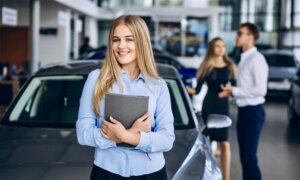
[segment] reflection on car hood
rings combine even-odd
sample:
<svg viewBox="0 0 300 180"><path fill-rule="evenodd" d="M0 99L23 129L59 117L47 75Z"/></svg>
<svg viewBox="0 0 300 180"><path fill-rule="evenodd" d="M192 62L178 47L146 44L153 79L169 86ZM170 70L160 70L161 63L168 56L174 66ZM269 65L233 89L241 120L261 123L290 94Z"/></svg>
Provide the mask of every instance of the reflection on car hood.
<svg viewBox="0 0 300 180"><path fill-rule="evenodd" d="M190 129L192 130L176 130L175 133L175 138L176 138L171 151L165 153L164 155L166 159L166 163L168 178L173 177L176 172L179 168L185 159L188 155L194 144L197 138L198 134L198 132L194 129ZM198 167L199 169L202 167Z"/></svg>
<svg viewBox="0 0 300 180"><path fill-rule="evenodd" d="M270 67L269 70L269 79L274 79L272 78L281 79L289 79L293 78L296 73L297 69L292 67Z"/></svg>
<svg viewBox="0 0 300 180"><path fill-rule="evenodd" d="M15 179L24 179L24 177L32 180L39 179L88 179L90 174L93 160L94 149L92 147L82 146L77 143L76 134L75 129L59 129L10 127L2 126L0 128L0 180ZM191 129L189 130L176 130L175 132L176 140L171 151L165 153L167 172L170 179L176 172L192 148L199 133L196 129Z"/></svg>

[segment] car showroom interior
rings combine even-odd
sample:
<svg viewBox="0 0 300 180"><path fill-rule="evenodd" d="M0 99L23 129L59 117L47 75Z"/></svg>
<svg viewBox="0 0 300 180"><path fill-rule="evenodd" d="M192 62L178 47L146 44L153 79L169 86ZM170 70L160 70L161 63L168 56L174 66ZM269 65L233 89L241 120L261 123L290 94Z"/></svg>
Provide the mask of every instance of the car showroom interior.
<svg viewBox="0 0 300 180"><path fill-rule="evenodd" d="M33 180L131 179L218 180L296 180L300 179L300 16L300 0L0 0L0 180L28 179Z"/></svg>

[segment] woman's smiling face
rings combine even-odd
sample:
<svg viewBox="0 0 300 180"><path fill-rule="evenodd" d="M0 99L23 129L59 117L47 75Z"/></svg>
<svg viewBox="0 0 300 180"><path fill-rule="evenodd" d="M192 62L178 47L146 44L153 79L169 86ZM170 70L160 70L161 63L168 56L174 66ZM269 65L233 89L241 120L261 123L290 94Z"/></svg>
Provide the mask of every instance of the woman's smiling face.
<svg viewBox="0 0 300 180"><path fill-rule="evenodd" d="M122 24L120 24L115 28L112 39L112 49L115 56L117 60L122 67L132 64L137 63L136 44L135 46L134 38L132 33L126 25Z"/></svg>

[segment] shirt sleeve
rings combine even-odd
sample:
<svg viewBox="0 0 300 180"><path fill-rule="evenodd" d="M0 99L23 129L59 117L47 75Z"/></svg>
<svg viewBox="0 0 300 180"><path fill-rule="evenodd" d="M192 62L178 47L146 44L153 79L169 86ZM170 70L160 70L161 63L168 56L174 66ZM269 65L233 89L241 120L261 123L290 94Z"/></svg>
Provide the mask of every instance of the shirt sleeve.
<svg viewBox="0 0 300 180"><path fill-rule="evenodd" d="M261 57L261 58L254 60L252 68L253 83L253 87L251 88L244 88L234 87L233 90L233 96L238 98L242 97L252 97L265 96L267 92L268 71L268 65L267 65L264 57Z"/></svg>
<svg viewBox="0 0 300 180"><path fill-rule="evenodd" d="M166 83L164 83L161 88L160 93L159 91L158 96L156 104L156 108L154 116L155 120L155 126L153 132L140 132L140 141L136 148L141 150L145 152L164 152L168 151L172 148L174 140L175 140L174 129L174 119L171 107L170 96Z"/></svg>
<svg viewBox="0 0 300 180"><path fill-rule="evenodd" d="M231 78L230 81L230 82L232 86L236 86L237 84L237 83L236 79Z"/></svg>
<svg viewBox="0 0 300 180"><path fill-rule="evenodd" d="M198 94L201 90L203 84L205 80L205 78L200 78L199 80L198 78L197 85L195 90L195 94Z"/></svg>
<svg viewBox="0 0 300 180"><path fill-rule="evenodd" d="M95 84L99 75L100 70L95 70L90 73L85 83L80 101L80 103L78 117L76 124L76 129L77 137L79 144L84 145L101 148L101 149L105 149L116 146L115 142L107 139L100 134L100 130L97 126L96 119L97 121L97 116L93 108L92 101ZM101 120L100 118L100 122L101 124Z"/></svg>

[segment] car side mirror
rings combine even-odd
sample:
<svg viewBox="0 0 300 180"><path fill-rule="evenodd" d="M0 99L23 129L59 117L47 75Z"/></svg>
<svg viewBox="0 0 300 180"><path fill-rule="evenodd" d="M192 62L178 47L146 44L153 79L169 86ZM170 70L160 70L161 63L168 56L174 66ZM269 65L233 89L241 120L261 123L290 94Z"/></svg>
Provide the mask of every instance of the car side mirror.
<svg viewBox="0 0 300 180"><path fill-rule="evenodd" d="M231 126L232 122L231 118L225 115L217 114L210 114L207 119L207 128L210 129L223 128Z"/></svg>

